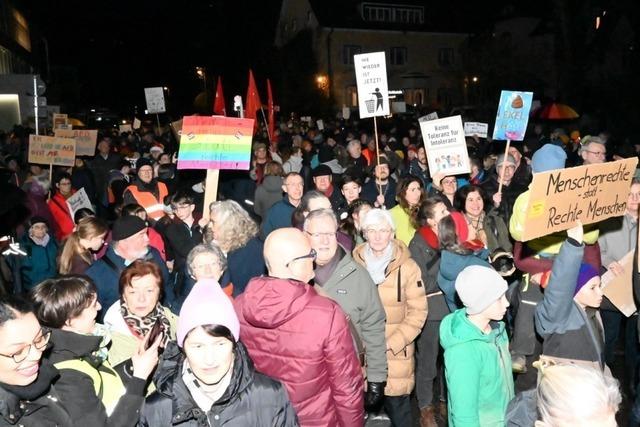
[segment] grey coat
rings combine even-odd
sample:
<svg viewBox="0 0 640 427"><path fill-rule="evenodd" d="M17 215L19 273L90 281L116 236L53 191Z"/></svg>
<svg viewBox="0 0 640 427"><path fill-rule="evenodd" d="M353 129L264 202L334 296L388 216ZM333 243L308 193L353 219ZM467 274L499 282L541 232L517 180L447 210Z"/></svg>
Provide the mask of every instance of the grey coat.
<svg viewBox="0 0 640 427"><path fill-rule="evenodd" d="M367 363L367 380L371 382L383 382L387 380L387 368L385 326L386 318L384 308L381 302L377 288L367 271L353 260L351 254L345 253L344 257L340 260L333 273L323 286L321 291L336 302L350 318L364 345ZM316 284L316 289L320 286Z"/></svg>

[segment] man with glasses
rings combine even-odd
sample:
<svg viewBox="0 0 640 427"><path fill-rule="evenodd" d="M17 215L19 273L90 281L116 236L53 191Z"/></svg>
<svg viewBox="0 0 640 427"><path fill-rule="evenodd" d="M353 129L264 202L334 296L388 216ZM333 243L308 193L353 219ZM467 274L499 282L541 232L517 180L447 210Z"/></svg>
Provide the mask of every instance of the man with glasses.
<svg viewBox="0 0 640 427"><path fill-rule="evenodd" d="M324 295L336 301L348 316L355 331L356 348L359 352L361 366L365 366L364 361L366 357L367 394L365 400L366 407L375 410L384 398L384 387L387 377L387 368L385 330L385 313L376 287L367 271L353 260L352 255L339 245L336 238L337 228L337 220L332 210L328 209L314 210L307 217L304 224L304 231L312 247L317 252L314 285L319 294Z"/></svg>
<svg viewBox="0 0 640 427"><path fill-rule="evenodd" d="M252 279L245 290L235 301L237 314L241 324L241 340L245 344L257 370L282 382L286 387L291 401L296 410L301 425L336 426L362 426L364 422L363 389L363 378L346 316L335 302L319 295L308 283L314 276L313 263L317 254L301 231L293 228L281 228L270 233L264 244L264 256L269 275Z"/></svg>
<svg viewBox="0 0 640 427"><path fill-rule="evenodd" d="M134 183L130 185L125 189L123 198L125 205L130 204L138 204L145 209L149 218L156 221L164 216L164 200L168 193L166 185L154 178L153 163L151 159L145 158L141 158L136 161L137 178Z"/></svg>
<svg viewBox="0 0 640 427"><path fill-rule="evenodd" d="M390 177L391 171L389 161L386 156L381 155L379 164L374 167L373 177L369 179L363 187L361 194L361 198L370 201L375 207L382 208L391 209L397 204L396 199L396 181Z"/></svg>
<svg viewBox="0 0 640 427"><path fill-rule="evenodd" d="M583 160L583 165L598 164L604 163L606 160L606 148L605 143L600 137L592 136L586 136L581 140L581 145L580 154Z"/></svg>
<svg viewBox="0 0 640 427"><path fill-rule="evenodd" d="M262 236L266 238L272 231L280 228L291 227L292 223L291 221L293 212L300 202L304 191L304 185L302 176L296 172L291 172L285 175L283 182L282 189L285 194L282 200L278 201L268 210L265 218L262 224Z"/></svg>

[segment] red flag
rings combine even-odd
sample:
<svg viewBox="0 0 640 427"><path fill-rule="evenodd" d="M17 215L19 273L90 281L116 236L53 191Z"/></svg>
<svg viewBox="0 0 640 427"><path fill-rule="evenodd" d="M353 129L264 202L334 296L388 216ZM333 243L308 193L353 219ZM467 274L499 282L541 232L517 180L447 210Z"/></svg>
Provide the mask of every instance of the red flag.
<svg viewBox="0 0 640 427"><path fill-rule="evenodd" d="M224 98L221 80L221 77L219 77L217 83L214 103L213 110L214 114L219 115L226 116L226 111Z"/></svg>
<svg viewBox="0 0 640 427"><path fill-rule="evenodd" d="M257 110L261 109L262 105L256 85L253 75L252 71L250 69L249 74L249 84L247 92L245 107L245 118L253 118L255 121L254 129L258 129L258 123Z"/></svg>
<svg viewBox="0 0 640 427"><path fill-rule="evenodd" d="M267 79L268 99L268 108L269 136L272 142L276 141L275 140L275 113L273 96L271 84L269 79Z"/></svg>

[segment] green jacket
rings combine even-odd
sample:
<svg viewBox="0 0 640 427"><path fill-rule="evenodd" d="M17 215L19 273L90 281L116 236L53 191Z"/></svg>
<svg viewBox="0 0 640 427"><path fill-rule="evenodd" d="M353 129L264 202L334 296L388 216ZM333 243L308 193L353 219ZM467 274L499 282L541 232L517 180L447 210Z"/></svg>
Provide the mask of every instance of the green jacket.
<svg viewBox="0 0 640 427"><path fill-rule="evenodd" d="M456 427L503 427L505 423L505 413L509 402L514 396L514 387L511 366L511 359L508 348L508 339L503 322L497 322L489 334L482 333L466 316L466 309L459 309L443 318L440 329L440 339L444 352L445 372L449 398L449 427Z"/></svg>

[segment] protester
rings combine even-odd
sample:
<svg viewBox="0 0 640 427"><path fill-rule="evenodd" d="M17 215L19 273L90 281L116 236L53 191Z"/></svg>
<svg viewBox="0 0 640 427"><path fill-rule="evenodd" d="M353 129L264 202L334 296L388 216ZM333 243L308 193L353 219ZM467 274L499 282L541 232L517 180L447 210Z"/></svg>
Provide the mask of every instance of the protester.
<svg viewBox="0 0 640 427"><path fill-rule="evenodd" d="M501 217L505 224L509 223L513 211L513 207L519 195L525 191L526 187L521 186L513 180L516 167L516 162L513 156L501 154L497 157L495 173L493 173L480 185L486 194L486 198L496 210L497 215ZM500 183L502 183L501 191L499 193Z"/></svg>
<svg viewBox="0 0 640 427"><path fill-rule="evenodd" d="M352 203L359 198L362 189L362 185L358 178L355 178L348 175L342 176L341 185L341 193L343 197L340 202L336 212L338 219L343 219L346 215L349 208Z"/></svg>
<svg viewBox="0 0 640 427"><path fill-rule="evenodd" d="M71 183L71 176L66 173L61 173L56 178L54 182L55 186L55 193L49 201L48 205L54 220L52 224L55 236L58 241L62 241L73 231L74 225L73 218L69 207L67 201L75 192Z"/></svg>
<svg viewBox="0 0 640 427"><path fill-rule="evenodd" d="M360 141L353 139L347 143L347 148L348 158L345 173L348 175L358 179L363 182L365 175L365 171L368 165L371 165L375 163L375 159L373 159L374 153L369 159L365 158Z"/></svg>
<svg viewBox="0 0 640 427"><path fill-rule="evenodd" d="M396 227L396 238L401 241L408 246L415 233L417 225L416 216L420 205L425 198L425 194L422 182L418 177L408 176L400 180L397 187L397 191L396 200L399 204L389 210Z"/></svg>
<svg viewBox="0 0 640 427"><path fill-rule="evenodd" d="M261 184L264 179L264 169L267 163L272 160L271 156L271 152L267 150L266 144L260 142L253 145L253 152L252 167L250 172L250 176L257 184Z"/></svg>
<svg viewBox="0 0 640 427"><path fill-rule="evenodd" d="M341 219L339 231L349 236L353 243L354 247L365 242L363 235L362 237L361 220L367 212L373 208L372 204L366 200L362 199L357 199L352 202L348 209L346 218Z"/></svg>
<svg viewBox="0 0 640 427"><path fill-rule="evenodd" d="M108 180L109 175L112 170L122 170L122 156L111 151L111 144L109 140L103 136L99 135L97 147L98 152L92 161L88 162L88 167L93 171L96 187L96 191L98 195L99 205L103 211L108 207L107 191L108 184L112 181Z"/></svg>
<svg viewBox="0 0 640 427"><path fill-rule="evenodd" d="M45 219L34 215L29 221L27 230L20 241L21 246L26 254L26 257L20 258L14 271L19 273L23 290L28 291L44 280L54 277L56 274L56 258L58 250L58 246L54 237L49 234L49 228Z"/></svg>
<svg viewBox="0 0 640 427"><path fill-rule="evenodd" d="M107 359L105 331L94 322L101 305L97 300L97 288L90 280L82 276L68 276L58 279L50 279L39 284L31 293L36 309L36 315L41 324L52 329L51 334L52 348L46 357L61 373L55 383L62 405L74 421L74 425L109 426L135 426L143 403L146 381L157 364L160 337L146 349L143 341L138 345L137 350L129 362L112 368Z"/></svg>
<svg viewBox="0 0 640 427"><path fill-rule="evenodd" d="M283 181L282 190L285 194L284 198L274 204L267 212L266 216L263 220L261 228L261 235L265 238L274 230L291 226L291 216L296 207L299 205L304 192L304 186L302 178L299 173L291 172L285 176Z"/></svg>
<svg viewBox="0 0 640 427"><path fill-rule="evenodd" d="M423 188L427 188L427 187L431 182L431 176L430 178L425 148L421 145L416 152L416 157L410 160L406 174L407 175L415 176L419 178L422 182Z"/></svg>
<svg viewBox="0 0 640 427"><path fill-rule="evenodd" d="M147 233L149 240L149 245L157 250L163 261L166 261L166 250L164 240L161 234L152 227L147 227ZM122 207L121 212L121 217L130 216L137 216L147 223L148 215L145 209L141 206L137 204L127 204Z"/></svg>
<svg viewBox="0 0 640 427"><path fill-rule="evenodd" d="M604 140L597 136L586 136L580 142L581 146L579 152L583 162L583 165L598 164L606 162L606 154L607 152L605 142Z"/></svg>
<svg viewBox="0 0 640 427"><path fill-rule="evenodd" d="M478 265L473 265L465 268L456 279L455 288L465 307L444 317L440 329L440 341L444 351L444 358L448 395L448 425L452 427L461 426L505 426L505 413L509 402L514 396L514 389L508 345L508 339L503 318L509 305L505 295L508 288L505 280L493 269Z"/></svg>
<svg viewBox="0 0 640 427"><path fill-rule="evenodd" d="M282 199L282 193L283 177L284 173L283 168L278 162L272 161L265 166L265 176L263 181L256 189L254 199L254 211L260 218L264 218L267 212L274 204ZM299 170L294 171L299 173Z"/></svg>
<svg viewBox="0 0 640 427"><path fill-rule="evenodd" d="M427 316L427 301L419 267L414 263L406 246L400 241L393 238L395 225L389 212L381 209L372 209L365 217L362 224L367 241L354 249L353 256L354 260L366 268L377 287L386 315L386 323L385 334L389 372L385 389L384 407L394 427L412 426L412 417L409 397L415 385L414 368L414 341L422 329Z"/></svg>
<svg viewBox="0 0 640 427"><path fill-rule="evenodd" d="M112 339L112 344L109 350L109 361L114 366L131 357L156 323L161 323L164 336L160 347L165 347L168 340L175 339L177 318L168 308L163 306L160 302L162 290L162 275L159 267L153 263L148 261L137 260L122 271L119 281L119 289L120 299L107 308L104 318L104 324L110 331Z"/></svg>
<svg viewBox="0 0 640 427"><path fill-rule="evenodd" d="M84 274L87 269L92 265L95 260L94 254L100 251L103 247L105 243L105 238L109 230L107 224L99 218L93 217L85 217L79 221L74 230L65 241L63 249L58 261L58 272L61 274Z"/></svg>
<svg viewBox="0 0 640 427"><path fill-rule="evenodd" d="M324 195L330 200L332 208L336 211L339 209L342 201L342 194L333 184L333 173L330 167L324 164L321 164L312 170L312 175L315 189Z"/></svg>
<svg viewBox="0 0 640 427"><path fill-rule="evenodd" d="M302 426L363 426L364 407L363 402L363 380L347 319L338 305L329 299L320 296L307 283L314 277L313 264L316 254L300 230L289 228L275 230L266 238L264 249L264 256L269 272L268 276L251 279L244 293L235 300L240 326L240 335L258 371L270 376L284 383Z"/></svg>
<svg viewBox="0 0 640 427"><path fill-rule="evenodd" d="M379 156L379 163L374 166L374 175L363 187L361 197L374 205L373 207L391 209L396 205L395 197L396 195L396 181L390 177L390 170L389 161L386 156Z"/></svg>
<svg viewBox="0 0 640 427"><path fill-rule="evenodd" d="M137 204L143 207L147 213L148 217L153 220L158 220L164 216L164 207L163 202L168 193L166 185L154 178L152 162L149 158L139 158L136 163L137 177L133 184L129 185L125 190L123 196L123 202L125 205L130 204Z"/></svg>
<svg viewBox="0 0 640 427"><path fill-rule="evenodd" d="M441 172L439 172L433 176L432 186L430 191L429 196L439 196L443 201L449 210L453 210L454 200L455 194L458 188L458 183L455 176L446 176Z"/></svg>
<svg viewBox="0 0 640 427"><path fill-rule="evenodd" d="M507 153L512 156L515 161L515 169L512 180L519 188L527 188L531 182L532 176L531 168L527 162L523 157L524 145L517 143L511 142Z"/></svg>

